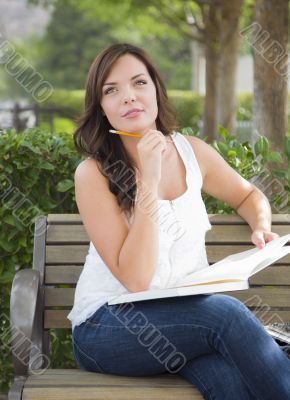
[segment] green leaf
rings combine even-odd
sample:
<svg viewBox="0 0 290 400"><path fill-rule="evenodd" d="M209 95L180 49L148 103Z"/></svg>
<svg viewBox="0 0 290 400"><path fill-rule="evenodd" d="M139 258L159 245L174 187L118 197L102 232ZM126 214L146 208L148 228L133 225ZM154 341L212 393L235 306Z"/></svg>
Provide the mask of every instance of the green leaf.
<svg viewBox="0 0 290 400"><path fill-rule="evenodd" d="M19 241L19 243L22 247L26 247L27 245L27 238L24 236L22 236Z"/></svg>
<svg viewBox="0 0 290 400"><path fill-rule="evenodd" d="M50 170L54 170L55 168L55 166L47 162L41 162L39 166L41 169Z"/></svg>
<svg viewBox="0 0 290 400"><path fill-rule="evenodd" d="M31 143L25 140L23 140L20 144L18 148L18 152L21 148L22 147L27 148L32 152L36 154L41 155L42 153L39 148L34 147Z"/></svg>
<svg viewBox="0 0 290 400"><path fill-rule="evenodd" d="M268 139L264 136L259 136L258 140L257 141L254 146L256 156L261 155L264 157L266 157L269 151L269 143Z"/></svg>
<svg viewBox="0 0 290 400"><path fill-rule="evenodd" d="M8 242L5 240L4 239L0 239L0 247L2 247L5 251L9 253L13 251L14 251L15 246L13 242Z"/></svg>
<svg viewBox="0 0 290 400"><path fill-rule="evenodd" d="M192 136L193 134L194 133L192 128L190 127L184 127L186 128L182 128L181 133L184 135Z"/></svg>
<svg viewBox="0 0 290 400"><path fill-rule="evenodd" d="M218 149L223 156L226 157L227 157L228 150L228 146L224 143L222 142L218 142L217 145Z"/></svg>
<svg viewBox="0 0 290 400"><path fill-rule="evenodd" d="M287 155L288 160L290 160L290 137L288 136L284 136L283 140L283 144L285 151L286 157Z"/></svg>
<svg viewBox="0 0 290 400"><path fill-rule="evenodd" d="M6 215L2 218L3 222L4 222L10 225L14 226L15 224L15 223L14 219L12 215Z"/></svg>
<svg viewBox="0 0 290 400"><path fill-rule="evenodd" d="M220 125L218 127L218 132L223 138L227 139L230 135L227 129Z"/></svg>
<svg viewBox="0 0 290 400"><path fill-rule="evenodd" d="M237 155L236 151L234 150L229 150L228 153L228 157L236 157Z"/></svg>
<svg viewBox="0 0 290 400"><path fill-rule="evenodd" d="M243 159L245 155L246 152L243 146L239 143L236 147L237 156L239 159Z"/></svg>
<svg viewBox="0 0 290 400"><path fill-rule="evenodd" d="M0 276L0 284L11 284L13 280L15 274L11 272L3 272L5 273Z"/></svg>
<svg viewBox="0 0 290 400"><path fill-rule="evenodd" d="M271 152L268 156L268 162L283 163L283 161L282 157L280 153L276 151Z"/></svg>
<svg viewBox="0 0 290 400"><path fill-rule="evenodd" d="M69 179L65 179L57 184L57 187L56 187L59 192L66 192L74 187L74 183L73 181Z"/></svg>
<svg viewBox="0 0 290 400"><path fill-rule="evenodd" d="M18 229L14 228L16 229L11 230L11 232L9 234L7 238L8 241L12 241L10 240L12 239L19 233Z"/></svg>

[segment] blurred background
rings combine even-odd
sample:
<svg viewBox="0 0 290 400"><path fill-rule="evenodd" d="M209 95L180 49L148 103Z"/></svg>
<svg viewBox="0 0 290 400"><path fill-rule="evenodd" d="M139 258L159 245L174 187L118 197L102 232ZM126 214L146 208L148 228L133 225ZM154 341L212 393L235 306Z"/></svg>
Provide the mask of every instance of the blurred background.
<svg viewBox="0 0 290 400"><path fill-rule="evenodd" d="M149 53L161 71L168 88L169 95L177 110L180 125L190 127L200 132L212 141L217 134L219 124L242 139L254 140L253 135L262 134L270 138L274 146L278 146L288 129L288 0L213 0L185 1L149 0L145 2L138 0L0 0L0 54L1 58L0 79L0 129L6 129L13 126L18 130L36 125L57 130L73 131L75 118L82 110L85 80L90 65L99 51L114 42L129 42L142 47Z"/></svg>

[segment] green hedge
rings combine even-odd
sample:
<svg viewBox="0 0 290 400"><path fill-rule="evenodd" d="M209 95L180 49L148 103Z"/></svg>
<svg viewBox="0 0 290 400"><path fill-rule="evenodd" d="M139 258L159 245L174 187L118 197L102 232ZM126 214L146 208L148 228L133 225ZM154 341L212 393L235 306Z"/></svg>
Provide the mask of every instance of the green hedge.
<svg viewBox="0 0 290 400"><path fill-rule="evenodd" d="M1 320L0 329L0 349L1 353L0 364L0 392L7 389L13 375L12 370L12 363L8 338L3 335L9 324L9 300L12 280L17 270L25 268L31 268L33 243L34 220L37 215L52 213L78 213L75 201L73 177L76 167L82 159L76 152L74 148L71 134L61 133L55 134L41 129L29 129L18 134L13 130L0 133L0 166L1 194L0 217L1 221L0 244L1 257L0 262L0 314L8 317ZM268 197L274 208L273 212L288 212L289 206L290 176L289 164L290 152L290 138L285 136L283 156L269 150L269 144L266 138L260 136L253 147L248 142L242 143L221 128L219 140L212 144L232 166L247 179L257 178L261 181L269 175L269 165L272 170L270 177L271 181L276 180L283 190ZM71 367L75 366L72 353L70 332L55 329L52 333L52 348L53 352L52 363L53 367ZM203 195L208 213L231 213L234 211L223 203L207 195ZM191 128L186 128L181 132L191 135L195 134ZM181 103L179 110L183 109L186 114L186 102ZM179 94L175 93L176 100Z"/></svg>
<svg viewBox="0 0 290 400"><path fill-rule="evenodd" d="M52 213L77 213L77 208L75 202L73 187L73 176L75 168L79 162L79 158L76 154L71 137L66 134L56 134L36 129L30 129L18 134L13 130L0 134L0 171L1 193L0 217L1 221L0 242L0 312L1 316L0 333L0 368L1 384L0 391L5 390L12 376L12 364L9 346L1 341L9 319L9 300L12 280L16 271L23 268L31 268L32 262L34 220L37 215ZM4 314L6 318L2 318Z"/></svg>

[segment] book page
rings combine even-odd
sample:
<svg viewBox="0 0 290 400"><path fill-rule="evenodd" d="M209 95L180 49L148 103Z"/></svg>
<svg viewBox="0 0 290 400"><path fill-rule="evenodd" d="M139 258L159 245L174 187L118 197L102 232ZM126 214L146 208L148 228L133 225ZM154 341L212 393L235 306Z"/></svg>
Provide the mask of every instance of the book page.
<svg viewBox="0 0 290 400"><path fill-rule="evenodd" d="M274 263L278 260L282 258L290 253L290 246L286 246L279 249L275 249L277 250L273 251L271 257L269 257L260 262L258 265L256 265L252 272L250 276L254 275L255 274L263 269L268 266Z"/></svg>
<svg viewBox="0 0 290 400"><path fill-rule="evenodd" d="M231 255L210 266L186 276L182 281L178 282L178 286L182 286L188 284L204 283L214 281L229 279L233 280L238 279L245 280L262 269L288 254L290 251L290 246L283 247L290 239L290 234L287 234L268 243L261 249L255 248Z"/></svg>
<svg viewBox="0 0 290 400"><path fill-rule="evenodd" d="M279 249L287 243L290 239L290 234L288 234L275 239L268 243L261 250L256 247L252 249L230 255L219 261L211 265L215 266L229 262L244 261L249 260L257 262L262 261L266 254L273 254L273 251Z"/></svg>

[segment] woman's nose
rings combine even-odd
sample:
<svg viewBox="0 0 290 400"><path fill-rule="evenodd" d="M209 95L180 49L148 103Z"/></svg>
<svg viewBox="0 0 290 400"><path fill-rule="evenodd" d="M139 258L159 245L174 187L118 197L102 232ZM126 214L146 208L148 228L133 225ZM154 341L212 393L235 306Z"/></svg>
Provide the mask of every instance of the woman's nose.
<svg viewBox="0 0 290 400"><path fill-rule="evenodd" d="M136 97L134 91L132 90L128 90L124 93L124 97L123 100L126 105L128 102L132 102L136 101Z"/></svg>

